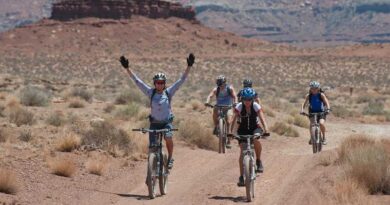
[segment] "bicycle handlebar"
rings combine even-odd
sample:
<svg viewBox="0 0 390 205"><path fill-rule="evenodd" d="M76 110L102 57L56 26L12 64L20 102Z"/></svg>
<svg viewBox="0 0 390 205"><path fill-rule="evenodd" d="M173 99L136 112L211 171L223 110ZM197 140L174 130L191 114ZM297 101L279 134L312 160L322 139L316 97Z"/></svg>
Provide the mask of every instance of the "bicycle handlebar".
<svg viewBox="0 0 390 205"><path fill-rule="evenodd" d="M299 114L309 117L316 115L326 115L330 113L324 111L325 112L308 113L310 114L303 112ZM329 111L331 111L330 108Z"/></svg>
<svg viewBox="0 0 390 205"><path fill-rule="evenodd" d="M219 108L228 108L226 109L230 108L229 109L233 107L233 105L212 105L208 103L205 103L206 108L207 107L214 108L214 107Z"/></svg>
<svg viewBox="0 0 390 205"><path fill-rule="evenodd" d="M232 134L228 134L228 136L232 137L238 140L244 138L250 138L259 139L261 137L266 137L270 136L270 133L264 133L260 135L240 135Z"/></svg>
<svg viewBox="0 0 390 205"><path fill-rule="evenodd" d="M169 129L157 129L153 130L155 129L142 128L138 128L136 129L132 129L132 131L139 131L143 133L148 133L146 132L153 133L166 133L172 131L177 131L179 130L175 128Z"/></svg>

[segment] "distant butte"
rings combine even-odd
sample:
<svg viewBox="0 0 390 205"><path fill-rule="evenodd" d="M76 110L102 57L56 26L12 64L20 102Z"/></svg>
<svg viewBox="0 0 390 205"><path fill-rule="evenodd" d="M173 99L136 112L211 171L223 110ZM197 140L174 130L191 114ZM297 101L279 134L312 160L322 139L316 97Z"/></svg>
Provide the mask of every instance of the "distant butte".
<svg viewBox="0 0 390 205"><path fill-rule="evenodd" d="M88 17L93 17L109 19L129 19L133 15L139 15L151 18L161 18L176 17L191 20L195 20L195 11L190 7L184 7L179 3L174 3L158 0L63 0L53 4L51 19L65 21Z"/></svg>

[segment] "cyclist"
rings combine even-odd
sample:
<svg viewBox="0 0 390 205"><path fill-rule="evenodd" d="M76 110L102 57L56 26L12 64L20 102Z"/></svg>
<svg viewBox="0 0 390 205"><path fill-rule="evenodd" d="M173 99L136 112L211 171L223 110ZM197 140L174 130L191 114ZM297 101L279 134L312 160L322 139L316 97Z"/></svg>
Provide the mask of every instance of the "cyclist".
<svg viewBox="0 0 390 205"><path fill-rule="evenodd" d="M322 91L320 87L320 83L316 81L312 81L309 85L310 87L309 94L307 94L304 102L302 105L301 109L301 113L305 113L304 112L305 107L309 104L309 113L313 113L324 112L326 113L324 115L320 115L318 119L319 120L320 128L322 135L322 144L326 146L327 142L325 136L325 130L326 132L325 125L326 116L330 111L330 105L328 100L326 96ZM316 123L314 121L314 117L310 117L310 124ZM309 139L309 144L312 144L311 139Z"/></svg>
<svg viewBox="0 0 390 205"><path fill-rule="evenodd" d="M241 98L243 90L246 88L252 88L252 80L248 79L244 79L243 82L243 89L240 90L237 95L238 102L241 102L242 100ZM260 104L260 102L259 97L257 92L255 92L255 97L254 101L259 104Z"/></svg>
<svg viewBox="0 0 390 205"><path fill-rule="evenodd" d="M237 119L241 119L237 131L237 135L260 135L264 131L265 135L268 135L268 127L263 113L262 108L258 103L254 102L256 96L255 91L251 88L245 88L242 92L242 102L238 103L235 108L235 113L232 120L231 127L231 131L232 133ZM262 145L258 139L254 139L253 143L255 151L256 159L256 172L262 173L265 170L262 164L261 157ZM243 175L242 158L242 152L244 148L242 143L247 141L243 141L239 141L241 151L240 152L239 165L240 171L240 175L239 179L238 186L245 186ZM259 124L257 119L260 119L261 125Z"/></svg>
<svg viewBox="0 0 390 205"><path fill-rule="evenodd" d="M216 82L217 86L212 90L208 96L205 104L207 105L210 103L210 99L214 96L216 96L216 105L231 105L236 104L237 100L234 88L230 85L227 84L227 81L224 75L221 75L216 78ZM217 107L214 107L213 111L213 115L214 129L213 134L215 135L217 134L218 118L218 112ZM227 126L227 130L229 130L229 121L230 119L228 113L229 109L227 109L223 111L226 112L227 119L226 120ZM231 148L230 142L229 138L226 146L227 148Z"/></svg>
<svg viewBox="0 0 390 205"><path fill-rule="evenodd" d="M158 73L154 75L153 80L154 88L150 87L134 74L134 72L129 68L129 64L128 60L123 56L120 57L120 61L122 65L125 69L131 78L142 92L150 98L151 113L149 117L150 123L150 129L157 129L172 128L173 115L171 107L171 102L172 98L176 92L186 79L189 73L191 68L195 61L195 56L191 53L187 59L187 68L184 73L179 80L169 87L166 86L166 77L164 73ZM166 145L168 152L168 167L170 170L173 166L173 147L172 132L168 132L165 137ZM151 133L149 135L149 143L152 144L156 143L156 138L155 134Z"/></svg>

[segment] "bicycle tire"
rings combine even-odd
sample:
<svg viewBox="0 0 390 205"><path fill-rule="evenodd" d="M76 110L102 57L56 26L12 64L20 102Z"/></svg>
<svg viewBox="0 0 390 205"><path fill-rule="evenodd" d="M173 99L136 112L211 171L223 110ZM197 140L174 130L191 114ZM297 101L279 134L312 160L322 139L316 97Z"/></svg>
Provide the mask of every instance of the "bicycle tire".
<svg viewBox="0 0 390 205"><path fill-rule="evenodd" d="M252 201L252 194L253 196L252 189L253 185L252 184L253 182L251 174L251 168L252 168L250 156L244 156L243 162L244 167L245 181L246 193L247 201L250 202Z"/></svg>
<svg viewBox="0 0 390 205"><path fill-rule="evenodd" d="M219 130L218 134L219 142L219 153L223 153L223 148L224 144L223 139L223 119L219 119L218 132Z"/></svg>
<svg viewBox="0 0 390 205"><path fill-rule="evenodd" d="M317 128L315 127L311 128L314 129L314 133L312 130L311 135L312 133L311 140L312 144L313 154L317 153L317 138L316 140L317 136Z"/></svg>
<svg viewBox="0 0 390 205"><path fill-rule="evenodd" d="M161 173L160 171L159 182L159 186L161 195L166 195L168 191L168 158L166 154L164 152L162 159L161 157L160 167Z"/></svg>
<svg viewBox="0 0 390 205"><path fill-rule="evenodd" d="M147 180L147 184L148 188L149 196L151 199L154 199L156 195L155 190L156 181L156 177L152 175L156 173L157 165L157 158L155 154L156 153L150 153L148 159L148 163Z"/></svg>

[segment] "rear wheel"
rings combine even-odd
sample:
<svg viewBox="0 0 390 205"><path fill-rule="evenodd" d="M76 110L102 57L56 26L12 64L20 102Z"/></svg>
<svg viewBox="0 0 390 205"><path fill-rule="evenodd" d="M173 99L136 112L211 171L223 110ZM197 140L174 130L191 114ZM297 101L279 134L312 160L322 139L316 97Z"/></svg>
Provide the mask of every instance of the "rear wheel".
<svg viewBox="0 0 390 205"><path fill-rule="evenodd" d="M155 192L155 187L157 178L156 177L157 162L157 158L155 154L156 153L150 153L148 159L148 165L147 182L149 194L150 199L154 199L156 195Z"/></svg>
<svg viewBox="0 0 390 205"><path fill-rule="evenodd" d="M163 154L163 158L162 156L160 164L161 169L161 173L159 177L159 186L161 195L166 195L168 190L167 188L168 180L168 159L166 154Z"/></svg>
<svg viewBox="0 0 390 205"><path fill-rule="evenodd" d="M245 181L246 191L246 195L248 202L251 202L254 195L253 191L254 187L254 186L251 174L251 170L253 169L250 157L248 156L244 156L243 163L244 161L244 167Z"/></svg>

